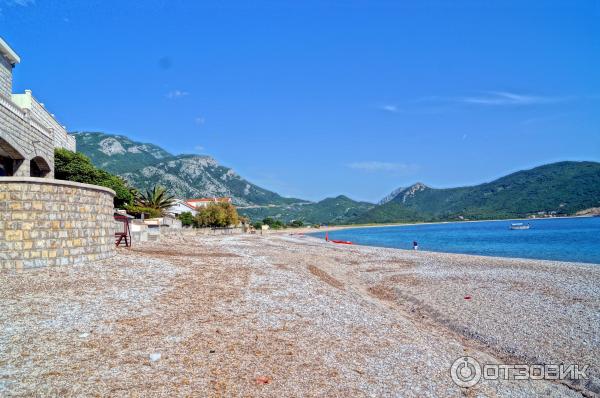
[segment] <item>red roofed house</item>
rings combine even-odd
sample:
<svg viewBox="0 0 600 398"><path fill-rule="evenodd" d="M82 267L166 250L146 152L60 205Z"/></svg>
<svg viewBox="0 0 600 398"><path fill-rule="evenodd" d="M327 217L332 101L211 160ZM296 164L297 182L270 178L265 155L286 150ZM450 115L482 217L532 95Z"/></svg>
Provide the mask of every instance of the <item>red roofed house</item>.
<svg viewBox="0 0 600 398"><path fill-rule="evenodd" d="M195 216L197 214L196 207L188 204L186 201L178 199L174 200L174 201L172 205L166 212L172 215L177 216L184 212L189 212L193 215Z"/></svg>

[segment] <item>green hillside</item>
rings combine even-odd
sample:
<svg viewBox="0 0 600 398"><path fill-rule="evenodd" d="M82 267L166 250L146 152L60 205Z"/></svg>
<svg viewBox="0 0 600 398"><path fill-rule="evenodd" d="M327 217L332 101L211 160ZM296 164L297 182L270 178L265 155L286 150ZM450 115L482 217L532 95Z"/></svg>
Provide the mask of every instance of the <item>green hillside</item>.
<svg viewBox="0 0 600 398"><path fill-rule="evenodd" d="M366 223L412 221L428 221L470 219L519 218L535 215L572 215L578 211L600 205L600 162L558 162L511 174L491 182L469 187L442 189L431 188L419 183L399 191L396 196L389 201L355 218L354 222Z"/></svg>
<svg viewBox="0 0 600 398"><path fill-rule="evenodd" d="M249 217L254 220L260 220L266 217L269 217L286 222L298 220L308 224L320 223L325 224L345 224L358 217L375 206L371 203L355 201L343 195L332 198L327 198L321 201L314 203L295 204L284 206L272 206L266 207L244 208L238 209L240 213Z"/></svg>
<svg viewBox="0 0 600 398"><path fill-rule="evenodd" d="M91 159L94 165L112 173L118 174L133 171L142 167L156 163L158 161L173 157L174 156L161 148L153 144L136 142L131 140L127 137L120 135L110 135L99 132L77 132L72 134L75 136L77 144L77 151L83 153Z"/></svg>

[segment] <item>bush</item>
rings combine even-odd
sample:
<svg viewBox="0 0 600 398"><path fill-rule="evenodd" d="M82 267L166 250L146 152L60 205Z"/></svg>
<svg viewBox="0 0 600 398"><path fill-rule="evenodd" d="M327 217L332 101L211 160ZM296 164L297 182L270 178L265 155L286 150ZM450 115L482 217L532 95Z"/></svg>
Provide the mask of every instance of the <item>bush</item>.
<svg viewBox="0 0 600 398"><path fill-rule="evenodd" d="M290 227L296 228L303 227L304 225L304 223L300 220L295 220L290 223L289 224Z"/></svg>
<svg viewBox="0 0 600 398"><path fill-rule="evenodd" d="M269 226L272 229L281 229L286 227L284 223L283 222L279 220L275 220L269 217L263 219L262 223Z"/></svg>
<svg viewBox="0 0 600 398"><path fill-rule="evenodd" d="M196 225L200 227L225 227L239 224L239 217L235 206L229 203L213 203L204 208L200 209L195 217Z"/></svg>
<svg viewBox="0 0 600 398"><path fill-rule="evenodd" d="M192 226L196 223L194 217L191 212L182 212L178 217L178 218L181 222L183 227Z"/></svg>
<svg viewBox="0 0 600 398"><path fill-rule="evenodd" d="M77 153L58 147L55 151L55 178L57 179L97 185L109 188L115 191L116 195L114 199L114 203L115 207L121 207L128 204L132 204L133 196L128 185L121 177L113 175L101 169L97 168L92 164L90 159L81 153Z"/></svg>

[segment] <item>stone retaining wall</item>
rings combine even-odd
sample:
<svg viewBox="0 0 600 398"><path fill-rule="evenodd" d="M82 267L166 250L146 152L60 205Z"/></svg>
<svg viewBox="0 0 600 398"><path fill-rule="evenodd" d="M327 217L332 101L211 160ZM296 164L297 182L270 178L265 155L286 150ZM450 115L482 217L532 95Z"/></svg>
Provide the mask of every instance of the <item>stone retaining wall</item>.
<svg viewBox="0 0 600 398"><path fill-rule="evenodd" d="M115 255L113 205L114 191L103 187L58 180L28 177L24 178L10 177L0 177L0 269L18 269L59 265L66 265L98 260Z"/></svg>

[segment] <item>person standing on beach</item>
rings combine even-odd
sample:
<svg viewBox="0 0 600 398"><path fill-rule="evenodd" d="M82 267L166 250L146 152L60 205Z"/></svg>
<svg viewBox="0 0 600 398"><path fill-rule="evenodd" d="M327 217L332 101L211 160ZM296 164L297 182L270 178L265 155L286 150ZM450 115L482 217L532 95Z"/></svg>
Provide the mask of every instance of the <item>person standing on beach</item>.
<svg viewBox="0 0 600 398"><path fill-rule="evenodd" d="M417 241L413 241L413 250L417 251L418 249L418 245Z"/></svg>

